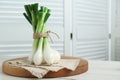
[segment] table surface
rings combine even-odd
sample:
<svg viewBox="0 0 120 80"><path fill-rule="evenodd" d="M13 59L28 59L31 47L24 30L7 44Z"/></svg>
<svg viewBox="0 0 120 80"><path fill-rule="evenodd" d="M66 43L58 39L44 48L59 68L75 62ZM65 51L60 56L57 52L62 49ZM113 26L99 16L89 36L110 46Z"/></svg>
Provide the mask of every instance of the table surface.
<svg viewBox="0 0 120 80"><path fill-rule="evenodd" d="M1 59L0 60L0 69L1 67L0 72L0 80L120 80L120 62L116 61L100 61L90 60L88 61L89 65L89 70L85 73L78 75L67 77L53 78L49 78L51 79L47 78L43 79L31 78L24 78L16 77L4 74L3 72L2 74L2 69L1 65L2 67L2 62L5 60Z"/></svg>

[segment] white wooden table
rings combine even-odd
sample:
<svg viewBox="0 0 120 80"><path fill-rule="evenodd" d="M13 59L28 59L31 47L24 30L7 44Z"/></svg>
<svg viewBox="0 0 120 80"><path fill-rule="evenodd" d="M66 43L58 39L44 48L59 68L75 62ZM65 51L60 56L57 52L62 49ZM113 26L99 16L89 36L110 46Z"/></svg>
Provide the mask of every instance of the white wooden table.
<svg viewBox="0 0 120 80"><path fill-rule="evenodd" d="M85 73L78 75L67 77L56 78L44 79L29 78L23 78L11 76L7 75L3 73L2 74L2 70L1 68L0 71L0 80L120 80L120 62L110 61L89 61L89 70ZM0 59L0 69L1 67L1 65L3 60Z"/></svg>

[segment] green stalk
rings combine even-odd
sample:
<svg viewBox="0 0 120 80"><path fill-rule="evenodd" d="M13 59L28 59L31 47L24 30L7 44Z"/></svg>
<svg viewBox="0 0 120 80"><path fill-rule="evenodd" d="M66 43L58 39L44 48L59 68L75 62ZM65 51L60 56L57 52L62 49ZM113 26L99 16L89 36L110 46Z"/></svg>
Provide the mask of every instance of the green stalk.
<svg viewBox="0 0 120 80"><path fill-rule="evenodd" d="M39 27L37 26L37 29L36 29L37 31L36 31L37 33L44 33L46 31L46 26L44 25L50 15L51 15L47 13L47 11L48 9L46 7L41 7L41 11L38 13L43 16L42 17L41 16L39 16L41 20L40 24L39 24L39 21L38 24L39 26L41 26L41 27ZM37 48L39 48L39 44L42 44L39 40L39 39L37 41L35 41L36 44L38 44L37 46L38 46ZM42 11L44 11L42 12ZM43 13L43 12L45 12ZM44 40L44 39L43 40Z"/></svg>
<svg viewBox="0 0 120 80"><path fill-rule="evenodd" d="M43 23L45 14L44 13L40 13L41 16L39 16L38 22L36 30L36 33L41 33L42 31ZM39 42L39 39L34 39L33 46L35 47L35 51L32 52L34 52L38 49L39 45L38 46Z"/></svg>
<svg viewBox="0 0 120 80"><path fill-rule="evenodd" d="M23 14L30 24L32 25L31 19L29 17L26 13L23 13Z"/></svg>
<svg viewBox="0 0 120 80"><path fill-rule="evenodd" d="M32 20L31 13L30 5L24 5L25 10L27 14L31 21L31 18Z"/></svg>

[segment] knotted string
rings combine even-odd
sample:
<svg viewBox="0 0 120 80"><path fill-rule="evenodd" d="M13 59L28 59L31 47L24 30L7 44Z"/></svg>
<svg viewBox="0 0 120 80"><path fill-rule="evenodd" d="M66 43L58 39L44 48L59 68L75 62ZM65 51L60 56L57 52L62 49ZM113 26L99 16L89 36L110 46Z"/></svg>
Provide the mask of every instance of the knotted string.
<svg viewBox="0 0 120 80"><path fill-rule="evenodd" d="M44 38L48 38L48 36L53 44L53 41L50 35L50 33L51 33L57 36L58 40L60 38L58 34L49 30L50 31L48 31L44 33L37 33L33 34L33 39L38 39L43 37Z"/></svg>

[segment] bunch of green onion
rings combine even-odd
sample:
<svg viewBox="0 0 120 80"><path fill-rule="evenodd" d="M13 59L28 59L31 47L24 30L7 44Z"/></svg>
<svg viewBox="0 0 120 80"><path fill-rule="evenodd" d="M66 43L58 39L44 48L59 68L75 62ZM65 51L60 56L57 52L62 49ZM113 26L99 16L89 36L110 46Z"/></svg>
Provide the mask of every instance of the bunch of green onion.
<svg viewBox="0 0 120 80"><path fill-rule="evenodd" d="M52 63L57 63L60 59L60 54L55 50L51 48L49 44L48 39L47 37L43 37L35 39L34 38L33 44L31 57L30 55L29 58L30 62L36 64L34 65L39 65L43 63L45 63L49 65L54 64ZM40 9L38 9L39 7L38 3L34 3L36 4L30 4L24 5L25 11L27 12L23 13L23 14L28 21L32 26L33 30L33 34L45 33L47 31L46 28L46 23L50 15L50 9L46 8L48 7L41 6Z"/></svg>

